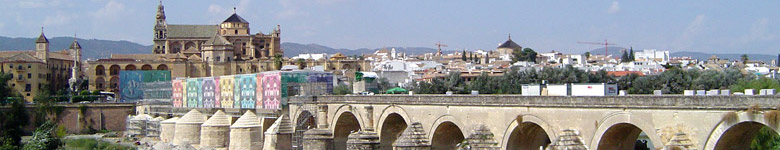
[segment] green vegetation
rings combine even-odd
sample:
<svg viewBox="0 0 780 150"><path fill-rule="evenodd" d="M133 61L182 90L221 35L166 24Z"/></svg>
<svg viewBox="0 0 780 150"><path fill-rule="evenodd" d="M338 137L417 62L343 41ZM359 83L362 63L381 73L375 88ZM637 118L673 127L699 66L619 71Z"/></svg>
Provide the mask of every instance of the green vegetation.
<svg viewBox="0 0 780 150"><path fill-rule="evenodd" d="M512 51L512 62L523 61L533 62L537 62L537 57L536 59L537 54L533 49L529 48L525 48L522 50L516 50Z"/></svg>
<svg viewBox="0 0 780 150"><path fill-rule="evenodd" d="M14 99L11 103L11 109L4 111L0 115L0 138L3 142L0 146L5 147L21 147L21 137L23 134L23 127L29 124L29 116L27 112L26 107L22 99Z"/></svg>
<svg viewBox="0 0 780 150"><path fill-rule="evenodd" d="M352 94L352 90L351 86L341 84L335 87L334 87L333 91L334 95L341 95Z"/></svg>
<svg viewBox="0 0 780 150"><path fill-rule="evenodd" d="M32 139L24 145L23 150L54 150L58 148L62 145L61 137L57 134L56 128L57 130L57 124L53 123L54 122L47 121L36 129L33 133Z"/></svg>
<svg viewBox="0 0 780 150"><path fill-rule="evenodd" d="M113 144L109 142L101 141L97 139L93 139L85 138L83 139L66 139L64 148L70 150L90 150L94 149L107 150L134 150L135 148L133 147L120 145L118 144Z"/></svg>
<svg viewBox="0 0 780 150"><path fill-rule="evenodd" d="M750 147L751 150L775 150L780 149L780 136L774 131L770 128L765 126L760 129L758 134L755 136L751 142Z"/></svg>
<svg viewBox="0 0 780 150"><path fill-rule="evenodd" d="M467 83L461 79L458 73L451 73L447 77L441 78L435 78L430 82L425 82L413 83L409 89L420 94L442 94L448 91L464 94L468 93L472 90L476 90L483 94L520 94L522 84L539 84L544 80L549 84L572 83L617 83L620 90L626 90L630 94L652 94L654 90L660 90L666 94L682 94L684 90L730 89L736 92L744 91L744 89L767 89L771 88L780 91L780 83L778 80L765 78L757 78L751 74L744 74L737 68L728 68L722 71L712 70L707 70L703 71L696 69L685 70L675 67L657 75L640 76L636 74L631 74L621 77L616 77L608 75L606 71L602 70L593 72L586 72L575 68L571 66L566 66L562 68L544 68L540 70L531 69L522 71L515 69L508 71L502 76L489 76L484 74Z"/></svg>

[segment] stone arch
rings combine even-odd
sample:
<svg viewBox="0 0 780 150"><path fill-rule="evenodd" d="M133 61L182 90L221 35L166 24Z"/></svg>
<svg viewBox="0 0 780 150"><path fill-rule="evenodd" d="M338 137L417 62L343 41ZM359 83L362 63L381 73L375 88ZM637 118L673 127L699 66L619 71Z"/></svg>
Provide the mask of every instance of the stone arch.
<svg viewBox="0 0 780 150"><path fill-rule="evenodd" d="M453 120L451 116L447 116L450 117L446 119L442 118L439 118L431 129L430 139L431 145L431 149L456 149L457 145L464 140L466 136L461 128L465 126L458 126Z"/></svg>
<svg viewBox="0 0 780 150"><path fill-rule="evenodd" d="M640 119L627 112L616 112L608 115L598 123L598 127L589 145L591 149L606 149L608 150L614 148L616 144L624 148L630 147L632 149L640 133L644 132L649 138L651 143L656 147L661 147L663 144L655 129L651 123ZM622 141L616 139L624 139Z"/></svg>
<svg viewBox="0 0 780 150"><path fill-rule="evenodd" d="M337 120L333 123L333 141L335 149L346 149L346 144L348 137L352 132L356 132L361 129L361 125L359 120L357 116L350 111L345 111L341 113L335 117L333 117Z"/></svg>
<svg viewBox="0 0 780 150"><path fill-rule="evenodd" d="M119 72L121 69L119 65L113 64L115 65L111 65L109 69L110 75L119 75Z"/></svg>
<svg viewBox="0 0 780 150"><path fill-rule="evenodd" d="M764 118L765 118L763 114L753 114L746 112L741 112L736 115L738 115L737 120L731 122L721 121L710 133L709 137L708 137L704 146L704 150L737 149L749 149L749 145L755 134L762 127L769 127L777 133L780 132L776 126L769 125ZM733 147L727 147L724 145L735 146ZM741 140L747 140L746 142ZM745 143L738 143L743 142Z"/></svg>
<svg viewBox="0 0 780 150"><path fill-rule="evenodd" d="M169 44L170 53L174 54L177 53L181 52L182 50L182 44L178 42L174 42Z"/></svg>
<svg viewBox="0 0 780 150"><path fill-rule="evenodd" d="M340 105L336 110L332 118L328 118L330 119L329 124L330 122L331 129L334 129L336 121L337 121L338 117L342 115L344 113L350 113L354 115L357 119L360 126L362 128L364 124L362 115L356 110L356 107L348 104L344 104L346 105Z"/></svg>
<svg viewBox="0 0 780 150"><path fill-rule="evenodd" d="M105 75L105 67L102 65L97 65L95 68L95 74L98 75Z"/></svg>
<svg viewBox="0 0 780 150"><path fill-rule="evenodd" d="M161 64L157 66L157 70L168 70L168 66L165 64Z"/></svg>
<svg viewBox="0 0 780 150"><path fill-rule="evenodd" d="M533 147L539 148L537 147L541 145L546 146L558 135L555 131L551 125L537 116L529 114L519 116L517 117L522 117L522 123L520 123L516 120L512 120L507 127L503 135L502 143L507 150L518 149L534 149ZM526 140L529 136L531 140ZM518 132L520 131L527 131L525 132Z"/></svg>
<svg viewBox="0 0 780 150"><path fill-rule="evenodd" d="M132 64L127 64L129 65L126 65L124 70L136 70L136 66Z"/></svg>
<svg viewBox="0 0 780 150"><path fill-rule="evenodd" d="M380 145L379 143L381 149L390 150L392 149L392 145L400 136L407 127L409 123L404 117L397 113L389 113L383 120L383 121L378 123L383 127L378 130Z"/></svg>
<svg viewBox="0 0 780 150"><path fill-rule="evenodd" d="M306 131L310 129L316 128L316 120L314 116L315 115L310 112L306 110L296 113L298 114L296 118L294 129L293 141L292 145L298 148L302 148L303 144L302 142L303 134Z"/></svg>
<svg viewBox="0 0 780 150"><path fill-rule="evenodd" d="M118 77L111 77L109 83L110 81L109 85L110 83L109 88L112 89L117 89L118 87L119 81Z"/></svg>
<svg viewBox="0 0 780 150"><path fill-rule="evenodd" d="M153 70L152 66L148 64L144 64L141 68L141 70Z"/></svg>
<svg viewBox="0 0 780 150"><path fill-rule="evenodd" d="M194 42L190 41L188 43L187 41L185 45L184 43L184 49L186 50L192 48L196 48L197 50L196 45Z"/></svg>
<svg viewBox="0 0 780 150"><path fill-rule="evenodd" d="M347 64L345 64L340 68L343 70L351 70L352 69L351 65Z"/></svg>
<svg viewBox="0 0 780 150"><path fill-rule="evenodd" d="M103 77L97 77L95 83L96 81L96 89L98 90L102 90L106 87L105 80Z"/></svg>

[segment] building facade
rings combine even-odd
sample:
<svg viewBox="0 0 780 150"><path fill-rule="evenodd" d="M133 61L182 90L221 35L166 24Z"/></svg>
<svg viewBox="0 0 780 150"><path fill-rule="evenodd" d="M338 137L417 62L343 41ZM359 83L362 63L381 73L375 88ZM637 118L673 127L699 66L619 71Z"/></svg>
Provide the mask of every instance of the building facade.
<svg viewBox="0 0 780 150"><path fill-rule="evenodd" d="M45 91L54 92L64 90L70 86L68 82L75 73L78 79L80 79L81 65L73 60L79 60L81 55L81 46L75 39L68 49L63 50L56 52L50 52L49 41L42 32L36 40L34 50L22 51L4 51L0 52L0 71L6 74L11 74L13 78L7 83L11 88L28 102L32 102L35 96Z"/></svg>
<svg viewBox="0 0 780 150"><path fill-rule="evenodd" d="M284 52L281 48L280 35L281 31L279 25L268 34L260 33L251 34L249 23L237 14L235 12L222 22L216 25L179 25L167 23L162 2L158 7L155 19L152 54L112 54L110 58L92 60L87 62L89 69L85 73L89 80L89 90L111 91L115 93L119 92L119 72L125 70L170 70L172 78L185 77L204 77L256 73L264 71L279 70L273 63L278 60L282 60L282 65L295 64L295 61L290 61L282 57ZM322 65L328 70L346 69L359 70L368 66L365 61L340 59L319 61L309 60L304 61L310 66Z"/></svg>

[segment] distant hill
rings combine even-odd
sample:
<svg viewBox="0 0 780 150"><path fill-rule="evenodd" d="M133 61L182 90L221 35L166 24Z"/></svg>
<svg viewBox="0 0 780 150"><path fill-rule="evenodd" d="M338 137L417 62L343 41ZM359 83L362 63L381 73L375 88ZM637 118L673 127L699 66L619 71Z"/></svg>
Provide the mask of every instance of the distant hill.
<svg viewBox="0 0 780 150"><path fill-rule="evenodd" d="M628 51L628 48L618 47L607 47L608 49L608 54L610 54L615 58L620 58L622 55L624 50ZM605 48L601 47L603 48L599 48L588 51L593 55L604 55L605 53ZM636 49L633 51L637 51Z"/></svg>
<svg viewBox="0 0 780 150"><path fill-rule="evenodd" d="M741 58L742 54L714 54L698 52L676 52L669 54L673 57L683 57L685 56L700 60L705 60L709 59L712 55L715 55L721 59L738 60L742 59ZM763 61L769 64L772 60L777 59L777 55L756 54L747 54L750 61L751 60L759 60Z"/></svg>
<svg viewBox="0 0 780 150"><path fill-rule="evenodd" d="M146 46L128 41L117 41L93 39L79 39L78 40L83 49L82 54L84 58L89 59L104 58L108 57L112 54L147 54L152 52L151 46ZM13 38L0 36L0 51L29 50L33 50L35 45L34 44L36 38ZM57 51L69 48L69 47L73 40L73 37L56 37L52 38L49 38L51 51Z"/></svg>
<svg viewBox="0 0 780 150"><path fill-rule="evenodd" d="M315 44L303 44L286 42L281 44L281 46L284 51L284 56L289 57L297 56L298 54L309 53L326 53L330 54L341 53L348 56L354 55L371 54L378 50L382 48L375 48L371 49L367 48L353 49L337 49L321 45ZM392 48L396 48L396 52L401 52L414 55L427 53L436 52L436 49L432 48L423 47L386 47L386 49L391 50Z"/></svg>

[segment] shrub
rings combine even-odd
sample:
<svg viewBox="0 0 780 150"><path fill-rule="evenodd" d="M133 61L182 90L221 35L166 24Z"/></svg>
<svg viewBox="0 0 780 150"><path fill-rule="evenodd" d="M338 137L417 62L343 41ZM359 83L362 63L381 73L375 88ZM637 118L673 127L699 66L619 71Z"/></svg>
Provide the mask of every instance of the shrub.
<svg viewBox="0 0 780 150"><path fill-rule="evenodd" d="M36 129L33 134L32 139L28 143L24 145L23 150L54 150L58 149L62 142L58 136L54 134L54 130L58 126L50 121L47 121Z"/></svg>

